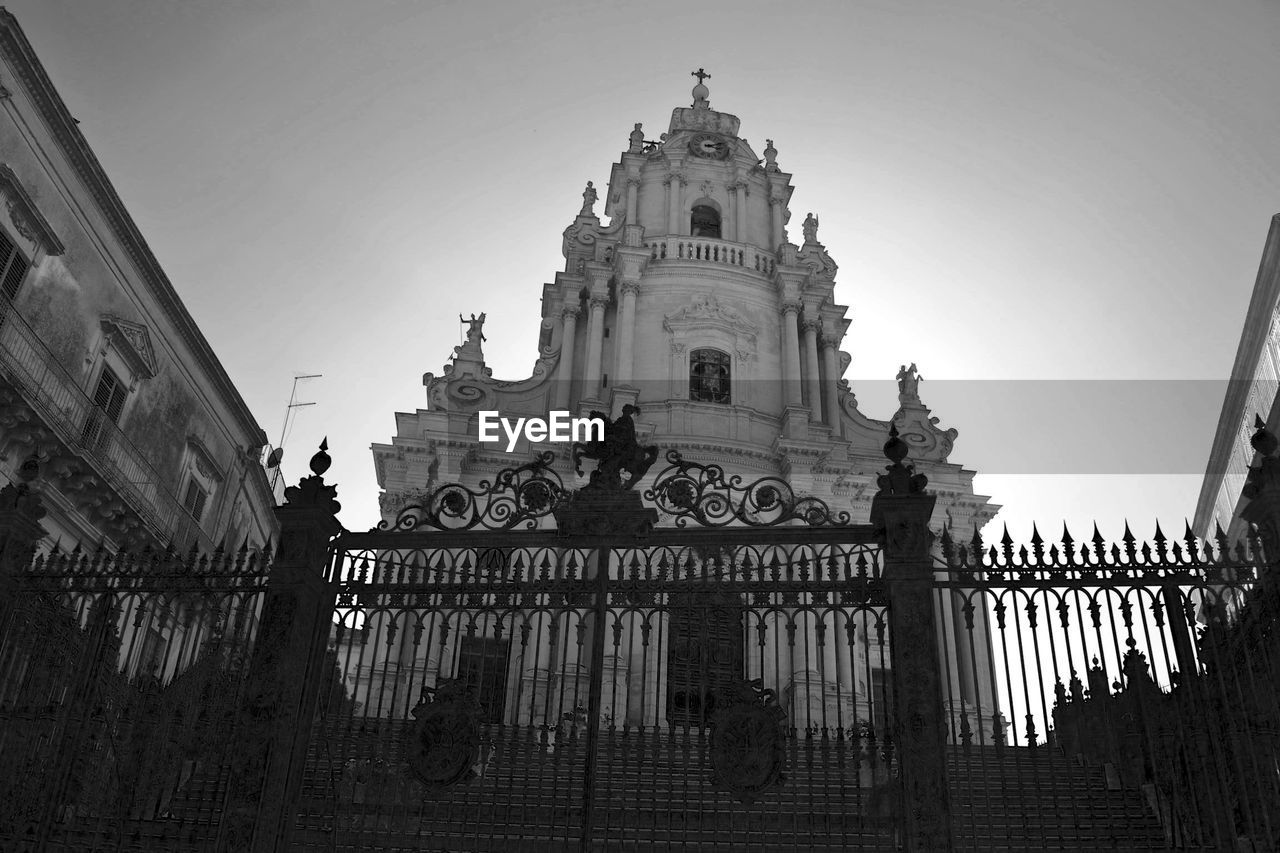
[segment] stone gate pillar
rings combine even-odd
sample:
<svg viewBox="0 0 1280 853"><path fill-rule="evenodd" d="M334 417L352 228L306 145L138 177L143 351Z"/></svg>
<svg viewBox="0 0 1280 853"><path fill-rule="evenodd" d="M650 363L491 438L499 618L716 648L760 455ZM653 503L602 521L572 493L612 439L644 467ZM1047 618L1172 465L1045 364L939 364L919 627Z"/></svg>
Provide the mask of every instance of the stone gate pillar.
<svg viewBox="0 0 1280 853"><path fill-rule="evenodd" d="M933 591L932 535L927 527L937 498L923 491L928 479L903 463L909 450L892 425L884 451L891 463L878 479L879 489L872 503L871 519L883 550L885 579L888 586L891 666L894 707L893 733L900 767L899 819L903 829L906 851L951 851L948 787L946 781L946 739L938 640Z"/></svg>
<svg viewBox="0 0 1280 853"><path fill-rule="evenodd" d="M217 849L228 853L288 851L312 725L325 669L325 654L335 602L335 587L327 577L329 540L342 529L335 516L340 507L334 486L326 485L322 476L331 464L325 441L309 463L313 475L285 490L286 503L275 510L281 529L279 548L271 566L248 675L240 733L228 787L228 802L219 833Z"/></svg>

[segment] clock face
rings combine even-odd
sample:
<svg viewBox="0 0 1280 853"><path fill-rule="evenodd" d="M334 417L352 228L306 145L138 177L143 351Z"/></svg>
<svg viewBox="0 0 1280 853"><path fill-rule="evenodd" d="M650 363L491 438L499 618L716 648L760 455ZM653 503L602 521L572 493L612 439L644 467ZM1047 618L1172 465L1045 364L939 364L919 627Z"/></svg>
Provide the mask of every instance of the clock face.
<svg viewBox="0 0 1280 853"><path fill-rule="evenodd" d="M718 159L723 159L729 155L729 146L722 137L712 134L701 134L693 138L689 144L690 152L697 156Z"/></svg>

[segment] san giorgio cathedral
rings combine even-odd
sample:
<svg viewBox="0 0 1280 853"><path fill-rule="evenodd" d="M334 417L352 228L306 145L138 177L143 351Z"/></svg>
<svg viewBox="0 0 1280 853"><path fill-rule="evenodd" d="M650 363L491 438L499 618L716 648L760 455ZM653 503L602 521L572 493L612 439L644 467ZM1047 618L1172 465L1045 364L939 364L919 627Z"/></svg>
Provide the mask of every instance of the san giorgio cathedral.
<svg viewBox="0 0 1280 853"><path fill-rule="evenodd" d="M878 419L863 413L845 373L852 358L843 348L852 323L836 292L837 264L819 237L819 217L806 214L796 244L789 229L793 185L771 138L760 152L739 134L740 118L712 108L701 68L691 106L673 108L668 129L653 141L637 122L602 194L588 181L581 208L563 232L564 266L543 289L538 357L528 378L496 379L485 362L484 314L472 315L466 339L440 373L424 375L428 407L397 415L394 439L372 447L383 518L389 521L439 485L454 482L472 486L549 449L556 452L555 468L567 484L579 483L567 446L520 441L509 454L506 442L478 442L478 412L497 411L505 418L536 417L564 409L583 417L596 410L616 417L631 405L639 441L744 477L780 476L801 496L812 496L867 523L891 423L910 447L910 459L938 497L931 526L965 540L998 510L972 487L975 473L950 460L958 430L942 427L921 398L921 381L913 363L898 372L898 410ZM991 695L973 697L971 661L985 671L986 649L958 649L962 614L942 613L940 624L950 651L953 692L985 717L993 711ZM520 692L522 679L536 682L545 675L509 671L489 687L488 707L498 715L503 693ZM501 649L461 649L453 662L454 673L504 656ZM627 708L634 723L659 723L665 710L660 706ZM858 667L841 660L824 679L851 678ZM800 672L773 672L779 691L799 680ZM428 666L447 676L449 662ZM380 679L372 671L362 678L369 686Z"/></svg>

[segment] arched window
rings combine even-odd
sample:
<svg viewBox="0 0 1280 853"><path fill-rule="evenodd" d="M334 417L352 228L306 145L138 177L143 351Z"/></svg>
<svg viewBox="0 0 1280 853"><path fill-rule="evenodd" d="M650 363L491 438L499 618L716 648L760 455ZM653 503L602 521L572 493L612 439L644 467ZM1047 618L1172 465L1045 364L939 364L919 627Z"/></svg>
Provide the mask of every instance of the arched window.
<svg viewBox="0 0 1280 853"><path fill-rule="evenodd" d="M690 372L690 400L703 402L730 403L730 357L725 353L711 349L700 349L692 352Z"/></svg>
<svg viewBox="0 0 1280 853"><path fill-rule="evenodd" d="M697 205L692 208L690 235L696 237L703 237L721 239L721 217L719 211L709 205Z"/></svg>

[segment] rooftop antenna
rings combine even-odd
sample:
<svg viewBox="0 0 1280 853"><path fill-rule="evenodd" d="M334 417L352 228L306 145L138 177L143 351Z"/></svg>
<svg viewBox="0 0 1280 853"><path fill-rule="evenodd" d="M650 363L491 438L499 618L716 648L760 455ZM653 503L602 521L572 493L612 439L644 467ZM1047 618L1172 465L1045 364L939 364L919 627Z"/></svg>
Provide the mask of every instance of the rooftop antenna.
<svg viewBox="0 0 1280 853"><path fill-rule="evenodd" d="M316 378L321 378L324 374L299 374L294 377L290 400L286 408L286 412L280 440L277 445L268 456L266 466L269 470L273 470L271 488L273 495L281 475L281 463L284 453L283 444L288 434L295 409L303 407L317 405L313 402L297 402L296 393L298 381Z"/></svg>

